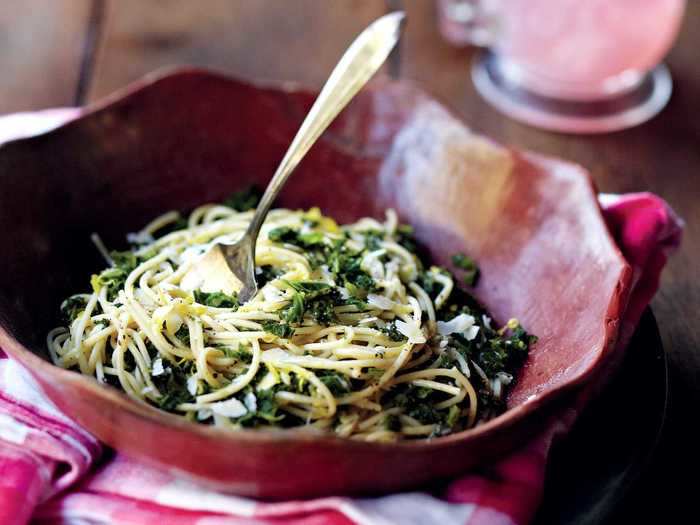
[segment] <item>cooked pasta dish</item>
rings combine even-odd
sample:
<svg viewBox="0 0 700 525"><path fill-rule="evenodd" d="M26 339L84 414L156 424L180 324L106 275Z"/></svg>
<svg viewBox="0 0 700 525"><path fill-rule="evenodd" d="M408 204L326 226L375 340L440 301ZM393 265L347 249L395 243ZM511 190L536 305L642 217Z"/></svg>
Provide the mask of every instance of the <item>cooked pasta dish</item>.
<svg viewBox="0 0 700 525"><path fill-rule="evenodd" d="M64 323L47 334L47 346L53 362L119 388L130 397L196 422L234 429L304 427L348 438L377 441L435 437L470 428L502 411L506 391L534 340L514 319L499 327L463 288L474 284L479 272L474 262L462 253L452 257L455 273L427 264L413 238L411 227L399 223L392 209L382 221L367 217L342 227L316 209L305 210L272 209L265 221L256 245L256 275L259 291L251 301L240 305L235 294L194 288L185 277L189 269L214 243L235 241L245 232L258 198L249 190L221 204L204 205L193 210L185 220L177 211L164 214L128 238L130 250L108 253L95 238L110 267L91 277L91 291L71 296L60 305Z"/></svg>

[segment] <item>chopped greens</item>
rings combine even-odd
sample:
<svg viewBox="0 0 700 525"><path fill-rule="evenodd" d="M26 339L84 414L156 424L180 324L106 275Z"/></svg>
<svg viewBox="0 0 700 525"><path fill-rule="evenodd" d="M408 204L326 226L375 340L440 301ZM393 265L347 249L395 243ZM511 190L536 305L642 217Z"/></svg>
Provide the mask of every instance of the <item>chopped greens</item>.
<svg viewBox="0 0 700 525"><path fill-rule="evenodd" d="M399 332L394 321L386 324L381 330L387 337L393 341L398 342L403 342L407 340L406 336Z"/></svg>
<svg viewBox="0 0 700 525"><path fill-rule="evenodd" d="M237 297L235 295L231 296L221 292L206 293L200 290L194 290L194 300L198 303L217 308L228 308L237 309L239 305Z"/></svg>
<svg viewBox="0 0 700 525"><path fill-rule="evenodd" d="M460 409L458 405L454 405L449 408L445 422L451 429L456 426L459 420L460 413Z"/></svg>
<svg viewBox="0 0 700 525"><path fill-rule="evenodd" d="M298 292L293 294L291 304L284 309L280 316L284 320L288 323L297 324L302 323L305 309L304 296L303 294Z"/></svg>
<svg viewBox="0 0 700 525"><path fill-rule="evenodd" d="M458 268L465 270L471 270L476 268L476 264L474 260L463 253L458 253L452 256L452 261L454 265Z"/></svg>
<svg viewBox="0 0 700 525"><path fill-rule="evenodd" d="M256 208L262 196L262 191L256 185L252 185L242 190L234 193L224 200L222 204L240 212L248 211Z"/></svg>
<svg viewBox="0 0 700 525"><path fill-rule="evenodd" d="M341 298L338 289L324 282L304 281L283 281L295 291L290 303L280 314L281 318L291 324L298 324L302 321L306 312L318 323L326 326L337 319L334 310L335 306L346 303Z"/></svg>
<svg viewBox="0 0 700 525"><path fill-rule="evenodd" d="M303 233L288 227L280 227L270 231L268 237L271 241L276 242L295 245L305 250L304 254L314 269L324 264L340 286L344 286L349 289L349 285L354 288L356 294L362 298L369 292L376 290L376 284L370 275L365 271L361 269L361 264L363 253L351 250L347 245L347 239L337 239L332 242L326 242L324 236L319 232Z"/></svg>
<svg viewBox="0 0 700 525"><path fill-rule="evenodd" d="M333 395L340 395L348 393L350 390L350 385L349 380L339 373L334 371L320 371L317 375L320 380L330 391Z"/></svg>
<svg viewBox="0 0 700 525"><path fill-rule="evenodd" d="M477 283L480 275L480 271L475 261L463 253L458 253L452 256L452 262L458 269L464 270L463 279L468 286L475 286Z"/></svg>
<svg viewBox="0 0 700 525"><path fill-rule="evenodd" d="M261 323L263 330L278 337L283 338L290 338L294 333L294 328L286 323L280 323L273 321L268 320Z"/></svg>
<svg viewBox="0 0 700 525"><path fill-rule="evenodd" d="M183 324L174 334L176 338L180 340L180 342L186 346L190 346L190 335L189 330L186 324Z"/></svg>
<svg viewBox="0 0 700 525"><path fill-rule="evenodd" d="M298 243L298 232L290 227L278 227L268 232L268 239L274 242L294 244Z"/></svg>
<svg viewBox="0 0 700 525"><path fill-rule="evenodd" d="M438 423L444 416L442 412L435 408L430 396L435 395L433 389L422 387L418 387L411 385L402 385L397 388L392 400L388 405L403 408L406 414L424 424Z"/></svg>
<svg viewBox="0 0 700 525"><path fill-rule="evenodd" d="M397 227L396 236L398 245L399 244L409 251L409 252L417 254L418 250L417 243L414 237L414 230L412 226L404 224L402 224Z"/></svg>
<svg viewBox="0 0 700 525"><path fill-rule="evenodd" d="M64 325L49 344L53 359L75 369L74 348L85 349L84 357L104 355L96 377L152 405L202 423L238 428L315 426L348 437L372 440L390 440L419 437L432 438L463 430L504 410L507 390L536 340L514 318L502 327L493 323L484 307L464 287L477 284L480 269L473 259L461 252L451 256L451 270L431 265L411 226L399 224L396 214L388 211L386 223L370 217L341 227L315 207L307 211L275 210L268 218L258 245L255 273L259 293L246 304L240 304L237 293L209 292L197 272L188 281L186 269L214 243L234 241L242 233L251 214L239 215L259 205L261 192L253 186L229 197L219 206L198 208L186 219L173 212L156 220L142 232L130 235L132 250L110 252L112 266L92 276L93 294L72 295L60 305ZM231 387L221 398L208 402L197 396ZM476 392L478 403L473 404L467 380ZM89 304L94 305L89 316L79 317ZM164 239L169 232L188 230ZM143 264L160 253L158 260ZM129 290L123 290L131 274ZM79 332L81 341L71 340Z"/></svg>
<svg viewBox="0 0 700 525"><path fill-rule="evenodd" d="M85 296L77 295L73 295L64 301L60 309L64 321L69 324L76 319L81 312L84 311L87 305L87 300Z"/></svg>
<svg viewBox="0 0 700 525"><path fill-rule="evenodd" d="M252 361L252 353L246 348L241 345L234 349L227 347L220 348L226 357L232 358L243 363L250 364Z"/></svg>
<svg viewBox="0 0 700 525"><path fill-rule="evenodd" d="M419 274L417 280L418 283L433 301L434 301L442 290L444 286L442 283L435 278L436 271L425 271L420 273ZM448 273L442 268L437 269L437 273Z"/></svg>
<svg viewBox="0 0 700 525"><path fill-rule="evenodd" d="M307 310L316 323L324 326L328 326L337 319L334 309L338 302L337 294L330 294L310 299L307 303Z"/></svg>
<svg viewBox="0 0 700 525"><path fill-rule="evenodd" d="M301 233L297 230L287 227L280 227L270 231L267 236L271 241L295 245L301 248L311 248L324 245L324 235L318 232L308 233Z"/></svg>
<svg viewBox="0 0 700 525"><path fill-rule="evenodd" d="M256 282L258 287L261 288L269 282L274 280L280 276L281 272L272 266L270 265L264 265L256 268Z"/></svg>
<svg viewBox="0 0 700 525"><path fill-rule="evenodd" d="M134 253L130 251L111 251L110 255L115 267L122 270L128 274L136 268L140 262L138 257Z"/></svg>
<svg viewBox="0 0 700 525"><path fill-rule="evenodd" d="M162 396L158 401L158 405L161 409L169 411L174 411L178 405L194 401L194 397L189 391L187 387L187 380L193 372L194 364L192 361L188 361L180 366L173 363L168 363L164 369L164 373L152 377L153 384L161 392Z"/></svg>
<svg viewBox="0 0 700 525"><path fill-rule="evenodd" d="M279 423L285 418L285 414L279 411L279 406L275 398L275 389L264 389L255 391L256 406L254 411L249 411L243 416L237 419L237 423L244 427L251 428L257 427L263 425L274 425ZM248 393L254 392L249 389Z"/></svg>
<svg viewBox="0 0 700 525"><path fill-rule="evenodd" d="M100 274L92 276L91 283L94 291L98 292L103 288L107 288L106 296L109 301L115 300L119 291L123 289L128 274L125 270L115 267L102 271Z"/></svg>
<svg viewBox="0 0 700 525"><path fill-rule="evenodd" d="M530 335L518 325L510 334L504 337L499 334L494 334L493 337L489 338L479 353L477 359L479 365L488 376L493 376L499 372L505 371L508 372L514 371L521 366L527 356L529 347L537 341L536 337Z"/></svg>
<svg viewBox="0 0 700 525"><path fill-rule="evenodd" d="M107 289L107 299L112 302L117 296L119 291L124 288L125 281L130 273L139 265L155 255L153 251L149 252L144 256L138 256L134 253L130 251L112 251L110 256L114 264L114 266L103 271L99 274L92 276L91 282L93 290L97 292L104 287Z"/></svg>
<svg viewBox="0 0 700 525"><path fill-rule="evenodd" d="M368 230L363 232L365 240L365 248L370 251L375 251L381 249L381 243L384 239L385 235L382 231L376 230Z"/></svg>
<svg viewBox="0 0 700 525"><path fill-rule="evenodd" d="M283 281L298 292L304 293L308 297L313 297L324 294L331 290L331 286L328 284L323 282L307 281Z"/></svg>

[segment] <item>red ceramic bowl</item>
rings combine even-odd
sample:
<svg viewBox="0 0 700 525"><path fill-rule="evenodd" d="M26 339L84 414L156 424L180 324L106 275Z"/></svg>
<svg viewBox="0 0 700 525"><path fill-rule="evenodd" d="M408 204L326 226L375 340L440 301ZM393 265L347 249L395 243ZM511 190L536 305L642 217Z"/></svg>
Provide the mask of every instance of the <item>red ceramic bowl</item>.
<svg viewBox="0 0 700 525"><path fill-rule="evenodd" d="M280 204L294 208L315 206L344 222L368 215L381 216L387 207L395 207L403 221L411 223L438 263L448 264L450 255L461 250L477 257L483 272L476 294L500 321L516 316L539 339L508 398L508 411L476 429L428 441L376 444L289 432L229 431L193 424L131 400L117 390L48 363L44 335L55 323L60 299L83 288L100 263L88 234L97 230L109 246L120 247L125 232L136 230L157 214L217 200L250 183L266 184L313 100L315 94L285 86L263 87L204 72L185 71L145 80L86 112L82 117L44 135L5 144L0 151L0 345L33 373L51 399L64 411L106 443L127 454L239 494L271 498L296 497L335 493L367 493L407 488L487 462L532 437L552 410L603 367L615 340L629 285L630 271L605 227L590 179L583 169L565 162L505 148L470 131L437 102L408 83L377 82L362 93L312 149L285 190Z"/></svg>

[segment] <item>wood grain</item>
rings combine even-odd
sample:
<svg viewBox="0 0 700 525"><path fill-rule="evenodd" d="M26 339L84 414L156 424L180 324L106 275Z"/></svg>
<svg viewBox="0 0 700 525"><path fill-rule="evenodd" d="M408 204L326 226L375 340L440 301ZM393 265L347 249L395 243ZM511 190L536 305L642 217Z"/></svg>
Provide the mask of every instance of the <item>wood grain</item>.
<svg viewBox="0 0 700 525"><path fill-rule="evenodd" d="M38 0L3 0L0 14L0 113L72 105L83 48L84 39L90 4L90 0L81 0L42 2Z"/></svg>
<svg viewBox="0 0 700 525"><path fill-rule="evenodd" d="M211 68L245 78L261 80L288 80L312 87L321 86L345 48L367 23L384 12L384 4L382 0L366 1L354 0L321 4L315 0L296 0L292 2L261 2L257 0L211 0L203 4L184 0L154 1L145 3L140 0L122 0L110 3L108 27L99 64L93 81L92 98L98 98L160 67L189 64Z"/></svg>

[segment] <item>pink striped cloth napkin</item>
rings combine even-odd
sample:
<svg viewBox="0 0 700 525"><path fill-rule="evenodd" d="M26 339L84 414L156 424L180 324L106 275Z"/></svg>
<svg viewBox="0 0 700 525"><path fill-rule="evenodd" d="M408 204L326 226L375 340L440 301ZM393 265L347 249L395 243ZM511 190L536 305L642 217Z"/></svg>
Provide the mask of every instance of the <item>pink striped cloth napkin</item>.
<svg viewBox="0 0 700 525"><path fill-rule="evenodd" d="M546 461L553 442L569 430L587 397L551 419L542 435L489 468L464 474L438 490L393 494L375 498L337 497L270 503L213 492L103 448L97 439L61 413L46 397L28 373L0 351L0 524L17 525L26 523L109 524L138 525L159 522L180 525L257 524L330 525L359 524L365 525L414 524L522 525L531 521L542 497ZM600 200L609 227L634 270L634 287L622 326L618 350L622 352L643 311L658 288L660 274L670 253L680 244L682 223L664 201L653 195L644 193L619 196L603 195ZM0 118L0 142L45 131L76 115L71 109L12 115Z"/></svg>

